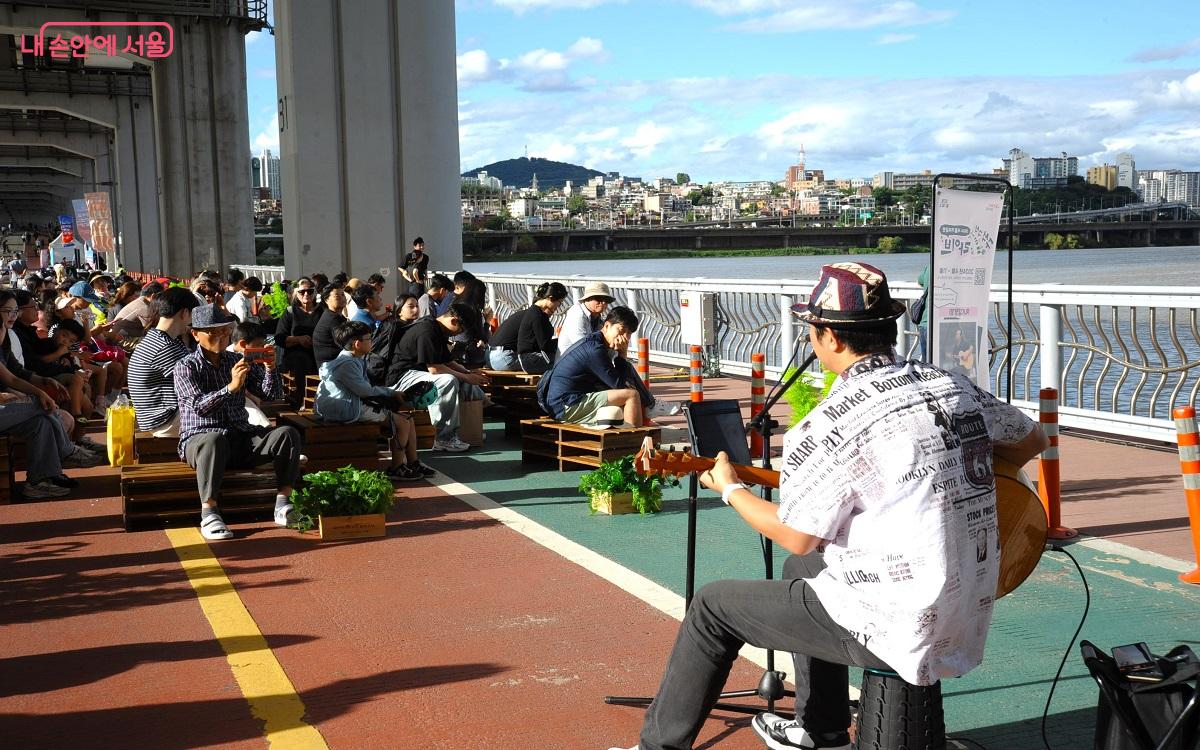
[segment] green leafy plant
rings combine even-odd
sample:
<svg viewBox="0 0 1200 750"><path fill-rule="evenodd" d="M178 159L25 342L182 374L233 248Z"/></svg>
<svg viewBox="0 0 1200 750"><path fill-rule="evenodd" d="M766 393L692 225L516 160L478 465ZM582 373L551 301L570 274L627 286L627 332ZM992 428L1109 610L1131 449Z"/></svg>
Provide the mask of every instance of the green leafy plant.
<svg viewBox="0 0 1200 750"><path fill-rule="evenodd" d="M270 310L273 318L279 319L291 304L287 293L279 283L274 283L271 288L271 291L263 295L262 300Z"/></svg>
<svg viewBox="0 0 1200 750"><path fill-rule="evenodd" d="M632 505L641 514L656 513L662 510L662 486L678 486L678 480L672 477L666 478L656 475L643 475L636 472L633 463L633 455L602 463L599 467L581 477L579 490L590 497L590 510L592 514L597 513L599 506L597 495L631 492L633 497Z"/></svg>
<svg viewBox="0 0 1200 750"><path fill-rule="evenodd" d="M805 377L798 378L785 393L784 397L792 408L792 414L789 426L793 426L799 422L821 402L830 391L837 378L837 374L826 370L824 374L823 388L809 384ZM784 375L786 380L795 372L795 368L788 368Z"/></svg>
<svg viewBox="0 0 1200 750"><path fill-rule="evenodd" d="M302 486L292 491L291 500L296 512L296 520L292 526L302 531L314 528L318 516L349 516L388 512L393 503L395 490L390 479L382 471L362 470L348 466L335 470L320 471L304 474Z"/></svg>

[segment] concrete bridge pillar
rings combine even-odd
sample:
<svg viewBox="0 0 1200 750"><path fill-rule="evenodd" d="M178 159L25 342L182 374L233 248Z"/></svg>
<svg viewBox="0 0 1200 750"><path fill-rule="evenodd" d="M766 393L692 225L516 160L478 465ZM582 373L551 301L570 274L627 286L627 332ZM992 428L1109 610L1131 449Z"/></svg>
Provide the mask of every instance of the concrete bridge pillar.
<svg viewBox="0 0 1200 750"><path fill-rule="evenodd" d="M417 235L424 238L435 269L461 268L462 256L454 14L454 3L419 0L278 0L275 6L282 186L284 210L285 262L288 276L342 270L359 277L378 271L395 279L396 265Z"/></svg>
<svg viewBox="0 0 1200 750"><path fill-rule="evenodd" d="M162 249L166 246L161 235L162 227L159 218L159 200L155 158L156 146L154 109L149 99L122 98L117 101L117 128L115 132L116 172L115 194L110 200L121 239L121 261L130 268L148 271L169 266Z"/></svg>
<svg viewBox="0 0 1200 750"><path fill-rule="evenodd" d="M250 264L255 261L248 161L250 151L246 85L244 33L237 24L229 24L220 19L200 17L174 17L176 51L168 58L156 61L153 68L153 113L157 139L161 245L157 249L150 246L147 213L141 213L141 253L148 260L159 252L162 272L183 276L204 268L222 269L234 264ZM123 162L122 167L139 176L131 187L122 186L122 203L132 199L136 206L150 200L140 159L137 164ZM140 139L144 135L139 112L128 116ZM121 228L123 233L129 231L127 218Z"/></svg>

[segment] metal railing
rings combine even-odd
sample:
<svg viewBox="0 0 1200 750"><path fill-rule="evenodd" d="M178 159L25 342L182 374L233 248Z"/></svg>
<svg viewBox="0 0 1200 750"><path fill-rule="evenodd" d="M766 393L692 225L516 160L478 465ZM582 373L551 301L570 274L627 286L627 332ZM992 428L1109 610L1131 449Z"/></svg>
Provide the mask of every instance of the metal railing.
<svg viewBox="0 0 1200 750"><path fill-rule="evenodd" d="M1195 402L1200 388L1200 294L1192 287L1094 287L1047 285L1014 285L1011 385L1005 373L1008 364L1006 287L996 285L991 292L992 313L989 333L992 391L1002 395L1010 388L1013 402L1036 413L1039 389L1044 385L1059 388L1061 424L1117 435L1171 442L1176 434L1169 413L1173 406ZM711 354L723 372L749 376L751 353L765 352L769 375L777 378L791 359L801 360L810 352L806 343L795 341L800 330L789 311L792 304L805 301L814 281L755 282L750 280L602 278L558 278L530 275L478 274L487 285L494 313L501 319L531 303L533 288L542 281L557 280L567 284L573 302L589 281L605 281L618 302L636 310L643 322L638 335L650 338L652 359L658 364L685 367L690 357L680 335L679 291L704 291L714 293L717 343ZM918 330L907 317L902 318L898 348L912 356L917 355ZM909 303L923 293L915 283L892 283L892 295Z"/></svg>

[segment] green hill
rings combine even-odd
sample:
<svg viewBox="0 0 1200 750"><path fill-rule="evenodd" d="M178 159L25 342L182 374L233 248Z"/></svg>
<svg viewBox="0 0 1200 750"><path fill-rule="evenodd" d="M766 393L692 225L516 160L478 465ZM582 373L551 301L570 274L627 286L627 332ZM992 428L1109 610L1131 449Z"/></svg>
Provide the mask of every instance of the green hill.
<svg viewBox="0 0 1200 750"><path fill-rule="evenodd" d="M496 162L464 172L461 177L473 177L480 171L486 171L488 175L500 179L505 186L522 187L529 187L536 172L539 188L561 188L567 180L576 185L584 185L591 177L603 175L602 172L577 165L540 158L528 158L523 157Z"/></svg>

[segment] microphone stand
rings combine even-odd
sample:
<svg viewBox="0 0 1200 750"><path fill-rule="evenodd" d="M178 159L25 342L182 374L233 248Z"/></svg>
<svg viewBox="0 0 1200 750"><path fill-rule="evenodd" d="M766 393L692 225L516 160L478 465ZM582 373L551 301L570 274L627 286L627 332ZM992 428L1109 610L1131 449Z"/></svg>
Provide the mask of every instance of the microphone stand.
<svg viewBox="0 0 1200 750"><path fill-rule="evenodd" d="M813 363L817 358L815 353L809 355L790 377L776 388L775 393L767 399L759 413L747 423L747 433L756 432L762 437L761 468L772 469L771 450L771 438L780 423L771 416L770 410ZM720 694L721 699L758 696L767 701L767 712L775 713L774 703L785 697L795 697L794 693L784 687L785 672L775 670L775 652L768 649L766 669L756 689L727 692ZM774 576L773 545L770 539L760 535L760 542L763 553L765 578L770 581ZM763 484L760 488L760 497L768 502L772 502L772 488ZM720 704L727 710L740 710L745 713L758 713L758 709Z"/></svg>

